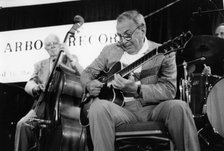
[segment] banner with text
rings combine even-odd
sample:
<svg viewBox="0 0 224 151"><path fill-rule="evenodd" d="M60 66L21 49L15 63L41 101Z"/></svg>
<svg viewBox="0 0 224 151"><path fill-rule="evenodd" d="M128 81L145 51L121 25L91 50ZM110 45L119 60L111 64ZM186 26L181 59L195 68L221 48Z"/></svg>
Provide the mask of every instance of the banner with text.
<svg viewBox="0 0 224 151"><path fill-rule="evenodd" d="M55 34L59 36L62 43L66 34L72 26L72 25L52 26L53 27L35 28L29 29L0 32L0 82L4 83L19 82L23 82L28 80L33 72L33 67L36 62L49 57L48 54L44 48L43 43L44 38L51 33ZM80 63L84 68L90 64L99 54L103 47L108 44L113 43L117 41L116 30L116 23L114 19L110 21L84 23L78 30L73 37L69 37L67 44L71 53L77 55Z"/></svg>

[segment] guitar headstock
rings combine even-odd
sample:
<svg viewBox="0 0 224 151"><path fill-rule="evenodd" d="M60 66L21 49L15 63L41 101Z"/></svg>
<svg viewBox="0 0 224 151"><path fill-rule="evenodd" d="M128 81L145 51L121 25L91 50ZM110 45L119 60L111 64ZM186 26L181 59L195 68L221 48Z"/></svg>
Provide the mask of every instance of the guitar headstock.
<svg viewBox="0 0 224 151"><path fill-rule="evenodd" d="M186 45L193 36L193 34L189 31L185 33L183 33L180 35L171 40L168 41L162 44L163 45L159 47L159 51L162 51L164 53L169 53L175 51L181 50L182 52L183 48L185 48Z"/></svg>

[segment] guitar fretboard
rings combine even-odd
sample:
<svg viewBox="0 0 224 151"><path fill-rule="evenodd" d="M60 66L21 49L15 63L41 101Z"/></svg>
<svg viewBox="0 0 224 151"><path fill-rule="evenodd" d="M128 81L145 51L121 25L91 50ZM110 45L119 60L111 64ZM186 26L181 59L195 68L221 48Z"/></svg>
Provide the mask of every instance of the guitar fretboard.
<svg viewBox="0 0 224 151"><path fill-rule="evenodd" d="M164 43L160 46L154 49L143 56L129 65L124 68L116 73L116 74L120 74L123 77L127 75L136 69L141 66L152 58L152 57L162 53L165 55L166 54L173 52L173 51L182 50L185 45L186 45L187 41L189 41L192 36L191 32L189 30L188 32L177 37L172 40L170 40ZM112 76L108 77L105 81L107 81L107 83L111 82L114 78L113 74Z"/></svg>

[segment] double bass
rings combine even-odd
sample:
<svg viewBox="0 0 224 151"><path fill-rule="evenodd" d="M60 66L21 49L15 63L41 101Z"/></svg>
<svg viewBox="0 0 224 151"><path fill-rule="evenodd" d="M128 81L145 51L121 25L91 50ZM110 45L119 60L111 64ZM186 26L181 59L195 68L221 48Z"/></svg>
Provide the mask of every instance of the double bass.
<svg viewBox="0 0 224 151"><path fill-rule="evenodd" d="M42 117L41 122L47 126L42 131L41 137L39 141L39 145L37 150L44 151L67 151L71 150L80 151L86 151L86 129L81 126L79 121L80 113L80 106L81 100L83 96L83 91L80 80L80 76L77 72L70 68L65 65L67 58L61 49L53 66L53 68L48 80L45 91L41 94L38 100L39 103L36 111L37 115L41 113L45 113L37 117ZM69 34L81 26L80 25L74 24L70 31L66 35L64 42L65 43L67 39Z"/></svg>

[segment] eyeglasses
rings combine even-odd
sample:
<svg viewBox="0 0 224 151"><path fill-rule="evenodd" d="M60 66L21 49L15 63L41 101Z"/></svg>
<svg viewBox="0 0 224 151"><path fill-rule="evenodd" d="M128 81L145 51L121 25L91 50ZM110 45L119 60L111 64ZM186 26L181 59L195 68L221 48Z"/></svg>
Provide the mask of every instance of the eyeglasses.
<svg viewBox="0 0 224 151"><path fill-rule="evenodd" d="M118 33L117 34L119 38L119 39L118 43L122 43L123 39L125 39L127 41L131 41L132 40L132 36L138 28L142 27L144 25L140 24L142 25L137 26L133 31L132 33L125 33L122 35Z"/></svg>
<svg viewBox="0 0 224 151"><path fill-rule="evenodd" d="M46 47L50 47L54 46L59 45L59 42L50 42L45 44Z"/></svg>

